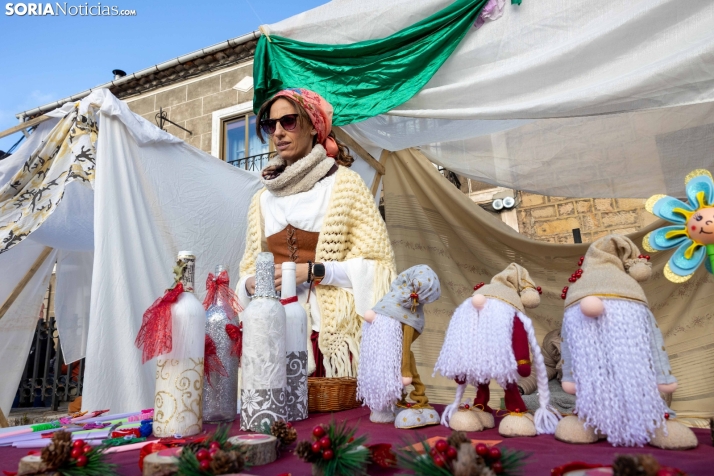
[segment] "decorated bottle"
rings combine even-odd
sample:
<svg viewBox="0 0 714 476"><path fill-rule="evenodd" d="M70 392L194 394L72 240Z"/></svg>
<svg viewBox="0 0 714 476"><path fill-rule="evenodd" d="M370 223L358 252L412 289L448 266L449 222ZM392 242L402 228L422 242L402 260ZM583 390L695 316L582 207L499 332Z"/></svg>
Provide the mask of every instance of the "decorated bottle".
<svg viewBox="0 0 714 476"><path fill-rule="evenodd" d="M241 315L243 330L241 405L241 416L240 421L242 430L261 431L265 423L271 426L274 422L287 419L285 392L286 382L286 356L285 343L286 317L284 309L278 298L274 285L274 259L272 253L263 252L258 255L256 264L255 293L250 303Z"/></svg>
<svg viewBox="0 0 714 476"><path fill-rule="evenodd" d="M215 270L215 274L209 274L207 282L207 296L203 306L207 308L205 325L206 343L203 397L203 422L212 423L231 422L237 417L237 383L239 359L235 333L239 333L237 319L237 314L231 299L234 295L230 287L228 271L224 266L218 265Z"/></svg>
<svg viewBox="0 0 714 476"><path fill-rule="evenodd" d="M188 251L181 251L178 256L176 272L180 274L180 282L183 286L183 291L171 306L171 327L172 347L170 352L158 356L157 361L153 431L155 437L168 437L176 435L189 436L202 432L202 400L204 369L204 332L206 313L201 303L194 294L195 255Z"/></svg>
<svg viewBox="0 0 714 476"><path fill-rule="evenodd" d="M307 384L307 316L304 308L297 302L296 287L296 264L292 262L284 262L282 266L282 279L281 298L286 314L286 363L287 385L286 389L287 421L297 421L306 419L308 415Z"/></svg>

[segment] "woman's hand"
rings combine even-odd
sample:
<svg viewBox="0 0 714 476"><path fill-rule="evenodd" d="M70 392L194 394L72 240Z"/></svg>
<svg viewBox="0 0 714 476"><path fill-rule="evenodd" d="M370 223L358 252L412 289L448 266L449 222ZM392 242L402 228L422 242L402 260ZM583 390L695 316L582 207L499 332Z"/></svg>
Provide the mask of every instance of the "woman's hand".
<svg viewBox="0 0 714 476"><path fill-rule="evenodd" d="M307 282L308 274L308 263L297 263L296 266L296 286Z"/></svg>
<svg viewBox="0 0 714 476"><path fill-rule="evenodd" d="M248 277L246 281L245 286L246 291L249 296L253 296L255 292L255 276L250 276L252 277Z"/></svg>
<svg viewBox="0 0 714 476"><path fill-rule="evenodd" d="M298 263L296 266L296 285L299 285L307 281L308 271L308 263ZM282 280L282 271L281 264L276 263L275 266L274 285L277 292L281 292ZM253 296L255 292L255 277L251 276L246 281L245 286L246 290L250 296Z"/></svg>

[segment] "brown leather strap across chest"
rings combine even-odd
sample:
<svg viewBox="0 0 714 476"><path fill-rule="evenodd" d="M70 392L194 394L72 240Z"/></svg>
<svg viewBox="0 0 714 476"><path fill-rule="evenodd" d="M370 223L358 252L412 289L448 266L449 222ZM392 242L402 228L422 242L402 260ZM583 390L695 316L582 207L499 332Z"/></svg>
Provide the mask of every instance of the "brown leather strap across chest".
<svg viewBox="0 0 714 476"><path fill-rule="evenodd" d="M274 255L275 263L279 263L291 261L298 263L306 263L309 261L314 261L319 236L319 232L307 232L288 225L285 229L266 238L268 249Z"/></svg>

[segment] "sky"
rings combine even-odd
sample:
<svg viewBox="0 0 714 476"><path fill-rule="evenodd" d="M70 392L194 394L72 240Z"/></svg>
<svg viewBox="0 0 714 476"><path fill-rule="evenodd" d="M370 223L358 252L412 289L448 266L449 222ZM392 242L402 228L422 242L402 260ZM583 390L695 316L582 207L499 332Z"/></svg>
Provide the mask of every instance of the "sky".
<svg viewBox="0 0 714 476"><path fill-rule="evenodd" d="M24 10L17 2L0 1L0 131L16 125L18 121L14 114L75 94L113 79L112 70L119 69L131 73L197 50L256 30L260 24L270 24L324 4L327 0L104 0L72 0L50 3L58 16L17 15ZM69 16L69 7L115 6L119 10L136 10L136 16ZM7 150L20 138L21 132L0 139L0 150ZM55 7L58 2L67 12L66 16ZM15 15L7 15L9 7ZM42 9L46 8L47 2L42 2Z"/></svg>

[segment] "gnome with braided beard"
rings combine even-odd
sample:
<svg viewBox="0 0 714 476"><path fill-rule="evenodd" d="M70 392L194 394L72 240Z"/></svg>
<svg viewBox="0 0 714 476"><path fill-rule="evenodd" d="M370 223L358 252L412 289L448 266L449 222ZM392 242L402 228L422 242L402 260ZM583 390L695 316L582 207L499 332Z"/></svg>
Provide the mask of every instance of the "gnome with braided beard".
<svg viewBox="0 0 714 476"><path fill-rule="evenodd" d="M568 416L559 422L555 435L558 440L571 443L591 443L605 437L614 446L641 446L648 443L664 449L684 449L697 447L697 438L690 429L673 420L674 415L659 394L671 394L677 387L663 343L663 339L640 283L651 276L651 265L629 238L621 235L608 235L591 244L574 277L575 282L565 292L565 311L562 329L563 390L576 396L576 416Z"/></svg>
<svg viewBox="0 0 714 476"><path fill-rule="evenodd" d="M425 320L423 306L440 298L440 285L438 277L431 268L425 265L417 265L401 273L392 283L389 291L372 309L365 312L362 333L360 358L357 381L357 398L371 409L370 421L380 423L394 423L396 428L415 428L439 423L439 414L430 405L425 392L426 388L419 376L411 346L423 331ZM412 384L414 388L409 396L412 402L407 402L403 389Z"/></svg>
<svg viewBox="0 0 714 476"><path fill-rule="evenodd" d="M502 436L511 437L553 433L561 415L550 404L547 373L531 321L524 313L526 308L535 308L540 302L539 289L531 279L527 270L516 263L511 263L505 270L494 276L489 284L477 289L473 296L462 303L454 312L434 372L455 380L458 384L455 401L447 407L442 415L442 424L461 431L478 431L495 426L492 411L488 404L490 396L489 381L495 379L505 390L505 406L509 413L500 423L499 432ZM530 375L531 369L530 351L532 351L535 367L540 406L533 416L528 413L517 386L518 378ZM461 406L461 400L468 384L477 386L477 393L473 407Z"/></svg>

